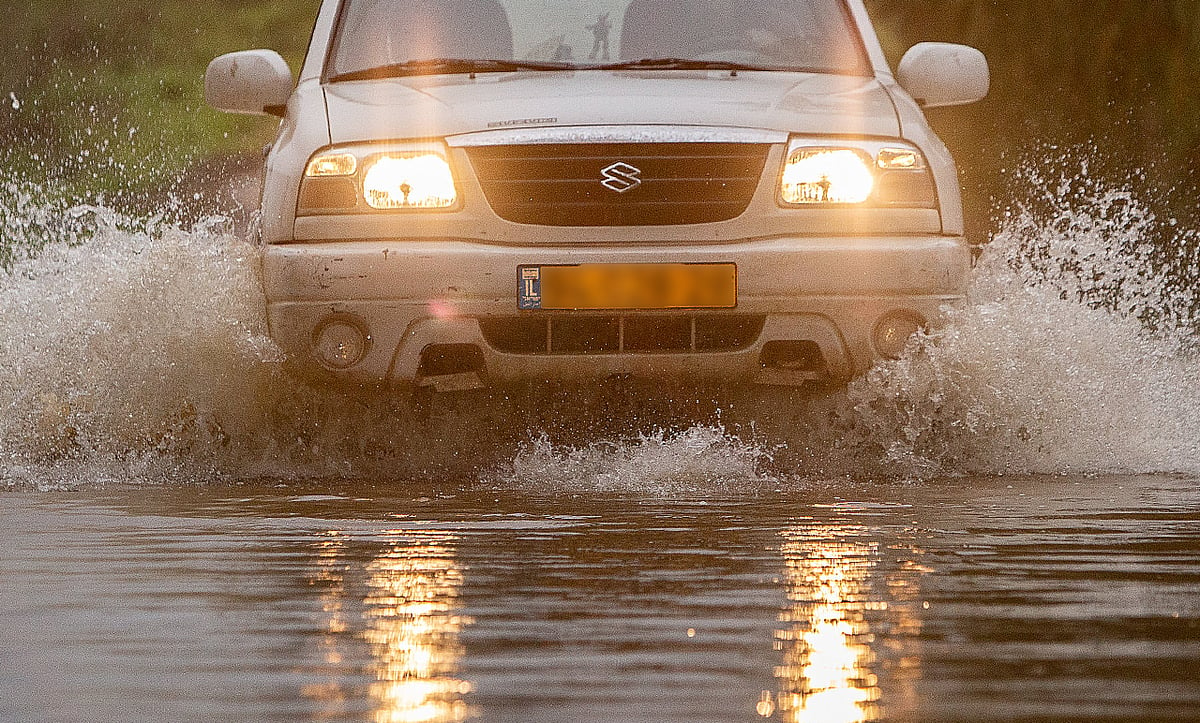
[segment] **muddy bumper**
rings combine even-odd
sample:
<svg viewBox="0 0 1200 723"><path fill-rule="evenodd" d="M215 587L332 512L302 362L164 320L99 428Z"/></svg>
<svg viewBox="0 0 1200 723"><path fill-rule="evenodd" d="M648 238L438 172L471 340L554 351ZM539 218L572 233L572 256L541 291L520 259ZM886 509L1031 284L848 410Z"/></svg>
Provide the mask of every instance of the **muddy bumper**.
<svg viewBox="0 0 1200 723"><path fill-rule="evenodd" d="M892 238L777 238L723 245L622 247L508 247L461 241L375 241L315 243L268 246L263 255L263 276L271 334L286 352L293 369L309 377L353 383L408 383L451 389L536 378L588 379L618 375L794 385L815 381L845 382L895 350L915 326L938 322L945 306L962 299L971 262L970 251L960 238L925 236ZM590 264L735 264L737 269L737 306L726 309L544 311L519 309L519 266Z"/></svg>

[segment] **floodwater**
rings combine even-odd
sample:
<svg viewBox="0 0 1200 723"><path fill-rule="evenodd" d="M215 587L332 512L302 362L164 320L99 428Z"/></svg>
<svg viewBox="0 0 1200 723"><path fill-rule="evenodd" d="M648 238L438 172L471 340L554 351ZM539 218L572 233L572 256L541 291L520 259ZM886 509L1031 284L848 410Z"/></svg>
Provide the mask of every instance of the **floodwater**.
<svg viewBox="0 0 1200 723"><path fill-rule="evenodd" d="M742 721L1189 720L1200 707L1200 365L1194 335L1195 294L1171 268L1195 268L1200 241L1193 230L1175 229L1170 259L1145 240L1169 227L1119 188L1049 180L1050 197L1008 214L979 262L967 301L941 329L913 340L905 356L840 389L819 395L629 384L537 386L439 398L419 415L402 399L365 397L306 387L288 376L266 331L254 249L215 218L186 230L92 206L51 206L8 189L3 242L17 259L0 284L0 720Z"/></svg>
<svg viewBox="0 0 1200 723"><path fill-rule="evenodd" d="M14 493L2 504L0 717L5 720L96 720L653 721L1082 720L1195 719L1200 693L1200 479L1174 476L1024 477L899 483L870 480L812 483L789 489L664 496L636 491L550 495L479 483L381 484L325 480Z"/></svg>

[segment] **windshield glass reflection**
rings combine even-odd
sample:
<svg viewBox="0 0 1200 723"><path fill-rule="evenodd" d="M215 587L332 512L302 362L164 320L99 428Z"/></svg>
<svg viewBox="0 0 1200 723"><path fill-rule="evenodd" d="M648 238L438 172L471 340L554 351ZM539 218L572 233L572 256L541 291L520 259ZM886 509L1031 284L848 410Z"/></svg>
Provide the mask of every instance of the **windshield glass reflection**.
<svg viewBox="0 0 1200 723"><path fill-rule="evenodd" d="M805 69L814 71L867 74L870 67L849 15L839 0L758 0L754 3L733 3L719 0L381 0L351 0L342 4L326 75L349 80L366 69L386 70L377 77L499 70L503 68L467 64L445 65L434 60L484 60L525 63L550 63L559 68L602 68L614 63L651 59L735 62L768 69Z"/></svg>

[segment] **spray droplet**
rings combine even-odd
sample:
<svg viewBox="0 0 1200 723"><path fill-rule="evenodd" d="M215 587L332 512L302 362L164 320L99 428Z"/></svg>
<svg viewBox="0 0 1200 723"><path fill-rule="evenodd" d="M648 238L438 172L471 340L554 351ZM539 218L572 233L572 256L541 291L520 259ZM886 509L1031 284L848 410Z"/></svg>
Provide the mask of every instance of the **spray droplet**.
<svg viewBox="0 0 1200 723"><path fill-rule="evenodd" d="M21 103L19 99L14 95L16 94L10 91L9 96L13 110L19 110L21 107Z"/></svg>

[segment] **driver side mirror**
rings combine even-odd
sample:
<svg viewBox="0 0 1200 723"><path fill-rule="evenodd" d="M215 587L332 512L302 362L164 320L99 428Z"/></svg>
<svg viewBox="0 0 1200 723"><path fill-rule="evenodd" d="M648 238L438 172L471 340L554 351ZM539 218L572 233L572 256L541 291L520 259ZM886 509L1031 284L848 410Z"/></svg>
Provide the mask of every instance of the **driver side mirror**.
<svg viewBox="0 0 1200 723"><path fill-rule="evenodd" d="M242 114L283 116L294 86L291 71L286 62L277 52L270 50L249 50L222 55L210 62L205 73L205 96L208 103L219 110Z"/></svg>
<svg viewBox="0 0 1200 723"><path fill-rule="evenodd" d="M906 52L898 66L897 81L922 107L929 108L962 105L973 103L986 97L990 86L990 70L986 59L982 52L969 46L944 43L919 43Z"/></svg>

